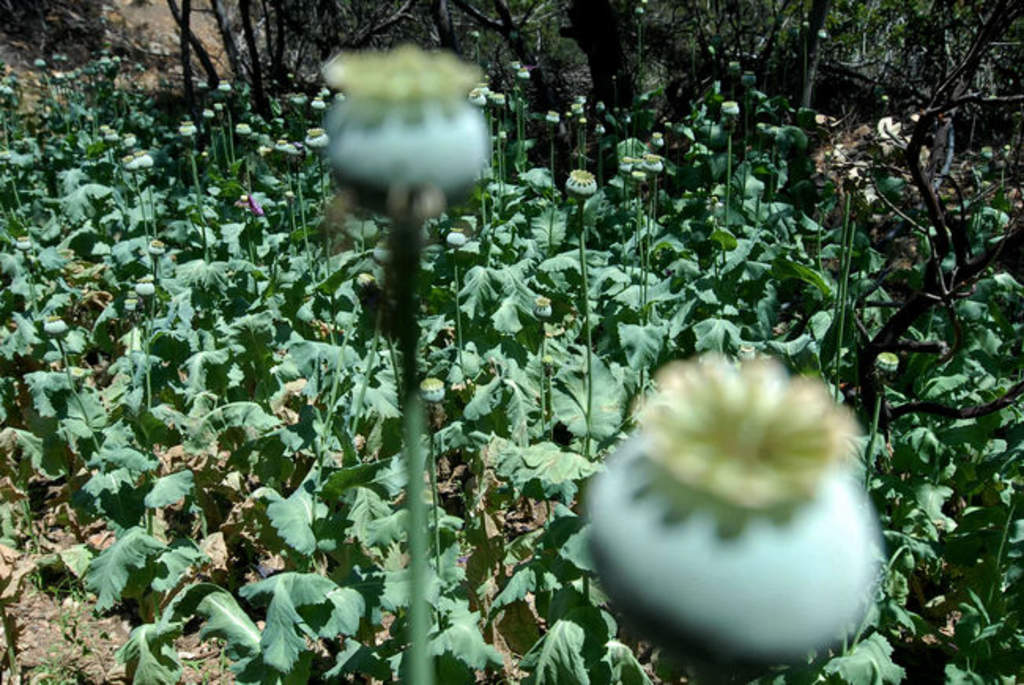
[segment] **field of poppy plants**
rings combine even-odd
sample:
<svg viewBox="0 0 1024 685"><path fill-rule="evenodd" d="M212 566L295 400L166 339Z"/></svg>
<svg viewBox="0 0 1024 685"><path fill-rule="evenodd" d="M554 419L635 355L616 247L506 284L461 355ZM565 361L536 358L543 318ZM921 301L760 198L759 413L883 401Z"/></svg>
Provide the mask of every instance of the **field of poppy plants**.
<svg viewBox="0 0 1024 685"><path fill-rule="evenodd" d="M1011 683L1024 678L1024 528L1022 387L1021 197L1005 183L1011 150L989 150L960 169L955 195L922 160L928 132L964 93L939 90L915 117L895 112L853 142L839 142L837 121L761 91L753 76L736 71L706 91L678 121L656 120L653 90L625 110L578 98L567 112L534 112L524 97L531 71L512 64L500 86L453 57L407 48L340 56L325 66L322 91L279 98L268 121L254 113L246 84L197 85L202 116L184 121L159 109L141 89L113 86L129 65L106 54L75 72L56 73L40 62L33 94L14 74L0 85L0 611L4 620L3 671L19 674L17 601L57 577L78 586L96 613L124 616L132 631L116 655L135 684L178 683L185 667L177 645L185 634L218 648L226 679L239 683L372 682L695 683Z"/></svg>

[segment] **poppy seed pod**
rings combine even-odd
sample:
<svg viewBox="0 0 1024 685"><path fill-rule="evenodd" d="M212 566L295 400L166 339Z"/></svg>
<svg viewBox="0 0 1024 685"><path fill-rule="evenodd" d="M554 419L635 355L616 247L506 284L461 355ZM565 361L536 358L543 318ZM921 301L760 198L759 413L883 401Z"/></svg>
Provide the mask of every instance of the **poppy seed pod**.
<svg viewBox="0 0 1024 685"><path fill-rule="evenodd" d="M566 191L571 195L580 198L586 198L591 196L596 192L597 188L596 180L593 174L584 170L577 170L570 171L570 174L565 184Z"/></svg>
<svg viewBox="0 0 1024 685"><path fill-rule="evenodd" d="M899 365L899 357L895 353L889 352L881 352L876 359L876 369L884 376L888 377L893 375L897 372Z"/></svg>
<svg viewBox="0 0 1024 685"><path fill-rule="evenodd" d="M122 160L124 164L124 169L129 172L140 172L153 167L154 163L153 159L148 153L140 151L126 157Z"/></svg>
<svg viewBox="0 0 1024 685"><path fill-rule="evenodd" d="M660 155L652 154L644 154L641 164L643 171L650 175L656 175L661 173L664 169L663 159Z"/></svg>
<svg viewBox="0 0 1024 685"><path fill-rule="evenodd" d="M426 403L439 403L444 399L445 393L445 387L443 381L437 378L432 377L428 377L420 383L421 396Z"/></svg>
<svg viewBox="0 0 1024 685"><path fill-rule="evenodd" d="M150 241L147 250L148 254L153 257L158 257L166 253L166 246L162 241L154 239Z"/></svg>
<svg viewBox="0 0 1024 685"><path fill-rule="evenodd" d="M456 249L460 248L465 245L468 239L465 233L461 229L453 228L446 236L446 242L449 247Z"/></svg>
<svg viewBox="0 0 1024 685"><path fill-rule="evenodd" d="M487 95L485 90L478 87L471 90L468 97L468 101L473 105L477 107L484 107L487 103Z"/></svg>
<svg viewBox="0 0 1024 685"><path fill-rule="evenodd" d="M17 250L24 252L29 251L32 247L32 243L31 239L27 236L18 236L15 240L15 246Z"/></svg>
<svg viewBox="0 0 1024 685"><path fill-rule="evenodd" d="M155 292L155 286L152 277L148 276L139 280L135 285L134 289L136 294L140 297L151 297Z"/></svg>
<svg viewBox="0 0 1024 685"><path fill-rule="evenodd" d="M881 532L866 495L849 472L857 424L847 409L835 403L822 383L806 378L789 378L780 364L766 357L738 365L717 357L668 365L655 376L658 389L639 410L639 432L620 447L590 487L591 546L604 586L615 603L640 625L658 626L660 640L687 656L720 664L766 664L802 660L809 651L832 644L860 621L869 607L880 566Z"/></svg>
<svg viewBox="0 0 1024 685"><path fill-rule="evenodd" d="M384 53L343 54L327 63L322 71L329 86L344 90L348 96L344 103L336 104L328 116L326 127L330 138L329 157L338 177L358 193L361 203L372 209L385 210L388 191L396 186L412 189L436 187L450 204L465 198L490 157L489 133L480 111L468 103L465 95L481 79L478 70L445 53L427 53L412 45Z"/></svg>
<svg viewBox="0 0 1024 685"><path fill-rule="evenodd" d="M304 142L306 146L310 148L319 149L327 147L329 140L325 130L321 128L310 128L307 132Z"/></svg>
<svg viewBox="0 0 1024 685"><path fill-rule="evenodd" d="M551 302L549 298L542 296L538 296L535 300L533 313L536 318L540 320L545 320L550 318L553 312Z"/></svg>
<svg viewBox="0 0 1024 685"><path fill-rule="evenodd" d="M57 338L61 338L65 337L68 331L68 325L59 317L53 316L47 318L43 325L43 332L50 337Z"/></svg>

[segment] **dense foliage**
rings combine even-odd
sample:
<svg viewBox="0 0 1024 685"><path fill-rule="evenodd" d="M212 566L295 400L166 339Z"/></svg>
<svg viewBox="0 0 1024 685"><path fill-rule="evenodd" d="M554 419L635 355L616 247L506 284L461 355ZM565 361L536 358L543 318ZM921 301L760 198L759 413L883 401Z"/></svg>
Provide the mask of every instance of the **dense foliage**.
<svg viewBox="0 0 1024 685"><path fill-rule="evenodd" d="M894 149L913 145L911 121L889 121L852 147L833 140L833 122L734 78L703 92L676 123L655 123L651 93L627 111L585 102L557 124L574 144L570 164L594 171L599 190L578 206L563 194L564 172L553 178L549 137L556 126L524 105L523 83L486 107L496 146L492 169L469 202L424 227L418 369L446 385L423 433L431 464L431 651L441 683L520 678L537 683L640 682L677 679L685 668L622 629L593 574L581 502L587 482L632 428L631 400L650 389L652 371L668 360L704 353L777 356L794 373L821 377L860 414L860 472L885 527L886 561L874 608L839 649L764 675L762 682L1013 682L1021 671L1024 530L1019 489L1024 426L1012 396L1020 390L1024 288L996 257L959 281L953 255L936 265L926 206L919 207ZM399 679L407 646L408 588L399 374L385 246L387 219L350 210L334 193L314 140L323 115L304 94L275 100L269 121L254 114L244 84L201 93L209 113L190 126L162 115L141 92L111 87L121 62L105 56L69 78L40 67L44 92L26 108L26 90L9 77L2 94L0 273L0 451L3 471L2 542L30 560L80 577L99 611L130 610L136 627L120 653L139 683L176 682L182 665L173 642L197 618L202 637L221 641L238 683ZM1007 154L998 149L972 167L960 220L970 254L983 255L1020 229L1020 210L1005 184ZM922 308L888 349L899 352L896 372L860 368L865 347L938 273L948 276L948 299ZM111 545L52 549L37 521L44 514L76 535L98 520L116 535ZM868 377L878 402L863 401Z"/></svg>

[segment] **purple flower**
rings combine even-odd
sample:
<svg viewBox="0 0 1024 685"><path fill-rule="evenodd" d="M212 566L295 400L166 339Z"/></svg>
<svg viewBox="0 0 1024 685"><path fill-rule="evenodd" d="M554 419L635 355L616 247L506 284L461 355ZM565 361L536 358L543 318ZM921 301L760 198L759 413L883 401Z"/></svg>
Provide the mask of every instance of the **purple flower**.
<svg viewBox="0 0 1024 685"><path fill-rule="evenodd" d="M259 216L264 216L264 211L262 207L258 202L253 195L250 194L248 197L248 206L250 210L254 215Z"/></svg>

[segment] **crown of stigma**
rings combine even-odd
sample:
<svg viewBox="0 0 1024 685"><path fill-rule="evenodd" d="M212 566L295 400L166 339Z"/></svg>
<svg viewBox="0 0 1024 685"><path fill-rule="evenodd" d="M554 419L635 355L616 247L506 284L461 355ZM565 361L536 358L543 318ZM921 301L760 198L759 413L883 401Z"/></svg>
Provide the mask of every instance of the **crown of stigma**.
<svg viewBox="0 0 1024 685"><path fill-rule="evenodd" d="M481 80L481 72L450 54L441 52L431 53L410 44L388 52L342 53L328 62L323 69L324 79L331 88L344 91L346 95L395 105L432 100L462 98Z"/></svg>

